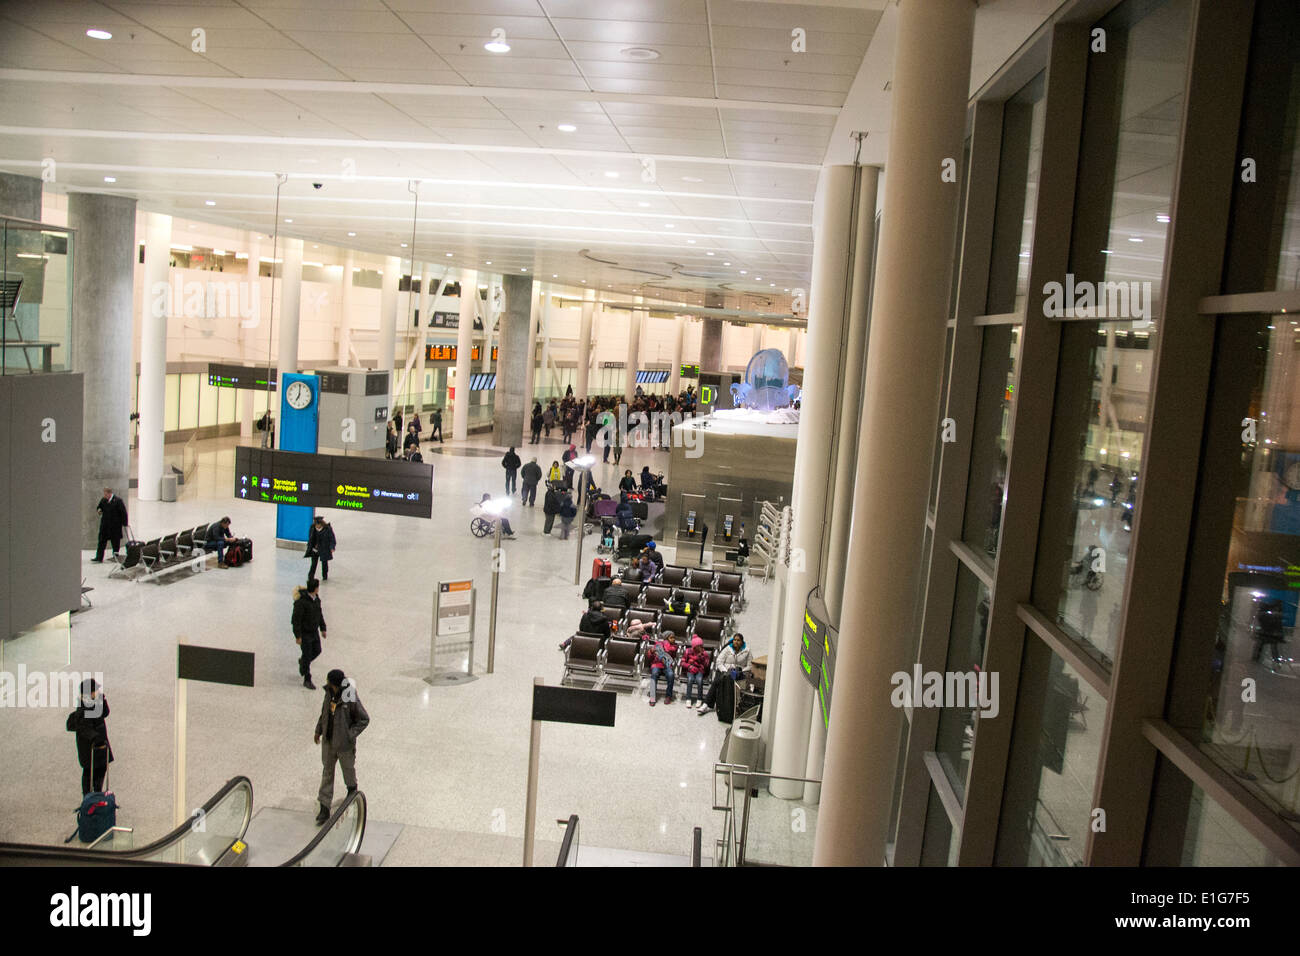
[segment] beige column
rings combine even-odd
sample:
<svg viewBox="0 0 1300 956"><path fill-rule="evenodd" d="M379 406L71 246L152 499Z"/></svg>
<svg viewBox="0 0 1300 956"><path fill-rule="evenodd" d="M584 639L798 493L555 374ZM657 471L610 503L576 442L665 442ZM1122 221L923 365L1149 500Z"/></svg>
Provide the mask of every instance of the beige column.
<svg viewBox="0 0 1300 956"><path fill-rule="evenodd" d="M460 280L460 304L457 343L457 357L455 367L455 394L452 419L454 440L463 441L467 438L470 401L471 351L478 290L477 272L462 270Z"/></svg>
<svg viewBox="0 0 1300 956"><path fill-rule="evenodd" d="M354 251L349 249L345 253L340 282L340 319L337 349L337 364L341 367L351 366L350 356L353 300L353 282L355 263Z"/></svg>
<svg viewBox="0 0 1300 956"><path fill-rule="evenodd" d="M138 392L139 430L137 483L139 501L158 501L160 496L160 480L164 471L164 440L166 349L169 313L183 313L183 302L175 302L168 308L171 297L168 281L172 216L156 213L145 213L144 272L142 303L140 369Z"/></svg>
<svg viewBox="0 0 1300 956"><path fill-rule="evenodd" d="M298 362L303 245L303 239L290 238L283 241L283 260L281 264L280 296L275 318L279 321L279 333L277 359L277 382L283 382L285 374L297 372ZM279 423L283 417L278 403L274 412L277 442L280 434ZM276 392L277 400L283 396L283 387Z"/></svg>
<svg viewBox="0 0 1300 956"><path fill-rule="evenodd" d="M258 233L250 231L246 234L246 280L250 289L250 301L256 311L255 318L241 319L239 331L240 355L243 362L256 361L256 341L264 322L269 323L269 317L263 314L260 278L260 253L261 247ZM240 436L246 439L252 437L254 432L254 389L238 389L236 393L240 406Z"/></svg>
<svg viewBox="0 0 1300 956"><path fill-rule="evenodd" d="M625 400L632 402L637 385L636 380L637 365L639 361L642 320L642 311L638 309L632 311L629 317L629 331L626 364L624 372L624 380ZM643 304L643 296L636 296L634 300L637 305Z"/></svg>
<svg viewBox="0 0 1300 956"><path fill-rule="evenodd" d="M903 712L891 704L891 675L910 668L913 606L920 567L934 431L937 427L948 293L947 283L935 281L939 250L953 249L960 188L939 178L945 162L962 156L975 8L973 0L902 0L898 8L892 115L872 325L863 394L852 525L847 560L856 585L844 594L832 705L814 858L815 865L883 865ZM810 333L808 352L816 350Z"/></svg>
<svg viewBox="0 0 1300 956"><path fill-rule="evenodd" d="M679 314L675 319L676 324L672 364L668 388L668 393L676 397L680 390L680 370L682 362L684 341L687 317Z"/></svg>
<svg viewBox="0 0 1300 956"><path fill-rule="evenodd" d="M585 291L581 314L577 364L577 385L575 389L575 397L580 401L586 400L588 396L592 337L595 303L595 290L588 287Z"/></svg>
<svg viewBox="0 0 1300 956"><path fill-rule="evenodd" d="M400 257L388 256L385 261L381 284L380 324L377 344L378 354L377 369L392 371L394 367L394 356L396 348L396 333L399 283L402 269ZM395 386L396 382L390 382L390 388Z"/></svg>

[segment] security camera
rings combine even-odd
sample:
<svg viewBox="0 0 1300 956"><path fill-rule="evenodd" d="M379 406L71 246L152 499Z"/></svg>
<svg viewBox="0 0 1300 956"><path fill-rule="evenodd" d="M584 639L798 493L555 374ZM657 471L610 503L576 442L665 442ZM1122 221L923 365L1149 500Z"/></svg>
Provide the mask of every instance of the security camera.
<svg viewBox="0 0 1300 956"><path fill-rule="evenodd" d="M321 183L317 182L312 184L314 188L318 190L322 188L323 188L323 183Z"/></svg>

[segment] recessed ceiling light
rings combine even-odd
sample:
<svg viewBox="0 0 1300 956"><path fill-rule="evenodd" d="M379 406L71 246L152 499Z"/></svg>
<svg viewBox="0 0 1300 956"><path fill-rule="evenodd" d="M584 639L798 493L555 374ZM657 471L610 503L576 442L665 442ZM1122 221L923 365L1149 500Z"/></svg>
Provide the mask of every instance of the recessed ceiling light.
<svg viewBox="0 0 1300 956"><path fill-rule="evenodd" d="M355 237L356 233L351 231L350 231L346 234L350 237Z"/></svg>
<svg viewBox="0 0 1300 956"><path fill-rule="evenodd" d="M562 123L557 126L557 129L562 132L573 132L577 130L576 125L568 123Z"/></svg>
<svg viewBox="0 0 1300 956"><path fill-rule="evenodd" d="M558 274L554 274L553 273L552 278L558 278Z"/></svg>
<svg viewBox="0 0 1300 956"><path fill-rule="evenodd" d="M606 178L615 179L619 178L620 174L616 171L605 171L604 175Z"/></svg>
<svg viewBox="0 0 1300 956"><path fill-rule="evenodd" d="M724 261L724 266L730 266L732 262L728 261Z"/></svg>
<svg viewBox="0 0 1300 956"><path fill-rule="evenodd" d="M448 252L444 254L447 257L453 257L453 253L452 252Z"/></svg>
<svg viewBox="0 0 1300 956"><path fill-rule="evenodd" d="M291 218L286 218L284 221L289 224L293 223L293 219Z"/></svg>
<svg viewBox="0 0 1300 956"><path fill-rule="evenodd" d="M104 183L116 183L116 178L111 176L104 176Z"/></svg>
<svg viewBox="0 0 1300 956"><path fill-rule="evenodd" d="M1113 254L1113 250L1109 249L1104 249L1100 251L1103 253L1101 254L1109 255Z"/></svg>
<svg viewBox="0 0 1300 956"><path fill-rule="evenodd" d="M691 176L683 176L682 181L690 183L701 183L704 181L702 178Z"/></svg>
<svg viewBox="0 0 1300 956"><path fill-rule="evenodd" d="M688 239L687 242L689 244L695 244L697 240L692 239Z"/></svg>
<svg viewBox="0 0 1300 956"><path fill-rule="evenodd" d="M484 45L484 47L487 51L495 53L505 53L510 51L511 47L505 42L503 38L495 38Z"/></svg>
<svg viewBox="0 0 1300 956"><path fill-rule="evenodd" d="M715 253L711 251L709 251L705 253L709 256L713 256L716 254Z"/></svg>
<svg viewBox="0 0 1300 956"><path fill-rule="evenodd" d="M408 246L408 244L406 243L402 243L400 244L401 248L407 248Z"/></svg>
<svg viewBox="0 0 1300 956"><path fill-rule="evenodd" d="M652 203L644 201L639 201L638 206L642 208L649 208Z"/></svg>
<svg viewBox="0 0 1300 956"><path fill-rule="evenodd" d="M675 228L675 224L671 223L666 223L665 222L664 227L670 229Z"/></svg>
<svg viewBox="0 0 1300 956"><path fill-rule="evenodd" d="M1157 222L1166 224L1171 221L1171 217L1165 214L1161 214L1156 216Z"/></svg>
<svg viewBox="0 0 1300 956"><path fill-rule="evenodd" d="M631 47L622 49L621 53L631 59L645 61L658 59L661 55L660 51L646 47Z"/></svg>
<svg viewBox="0 0 1300 956"><path fill-rule="evenodd" d="M743 275L747 274L747 270L740 270L740 274Z"/></svg>
<svg viewBox="0 0 1300 956"><path fill-rule="evenodd" d="M112 38L112 34L105 30L94 28L86 30L86 36L96 39L103 40L107 40Z"/></svg>
<svg viewBox="0 0 1300 956"><path fill-rule="evenodd" d="M760 276L756 276L756 280L754 281L761 281L762 279L762 277Z"/></svg>
<svg viewBox="0 0 1300 956"><path fill-rule="evenodd" d="M775 283L770 283L770 287L775 287Z"/></svg>
<svg viewBox="0 0 1300 956"><path fill-rule="evenodd" d="M485 264L487 265L491 265L492 263L492 261L490 260L486 260Z"/></svg>
<svg viewBox="0 0 1300 956"><path fill-rule="evenodd" d="M205 201L205 206L214 206L216 205L215 201L209 200Z"/></svg>
<svg viewBox="0 0 1300 956"><path fill-rule="evenodd" d="M527 272L528 271L526 267L521 267L521 271L523 272Z"/></svg>
<svg viewBox="0 0 1300 956"><path fill-rule="evenodd" d="M1140 243L1144 242L1144 239L1140 237L1128 237L1128 241L1135 243Z"/></svg>

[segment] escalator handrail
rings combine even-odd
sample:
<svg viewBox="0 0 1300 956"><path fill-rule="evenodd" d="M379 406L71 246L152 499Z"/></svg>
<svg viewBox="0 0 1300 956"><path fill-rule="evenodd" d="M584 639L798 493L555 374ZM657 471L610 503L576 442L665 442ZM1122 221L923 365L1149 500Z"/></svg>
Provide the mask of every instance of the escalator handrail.
<svg viewBox="0 0 1300 956"><path fill-rule="evenodd" d="M146 859L174 844L191 832L194 823L191 818L164 836L141 848L122 851L91 851L81 847L73 848L35 844L0 843L0 856L18 856L50 860L65 860L70 863L77 862L116 863L182 865ZM228 853L235 843L243 840L251 819L253 797L251 780L242 775L230 779L201 807L204 816L215 809L231 792L242 786L248 789L249 798L245 806L244 817L238 833L214 860L214 866Z"/></svg>
<svg viewBox="0 0 1300 956"><path fill-rule="evenodd" d="M279 865L283 867L297 866L311 854L349 810L353 803L359 804L356 820L353 827L353 831L343 852L343 856L355 853L363 842L367 815L367 805L364 793L358 789L348 794L338 808L320 828L309 843L300 851L287 861Z"/></svg>

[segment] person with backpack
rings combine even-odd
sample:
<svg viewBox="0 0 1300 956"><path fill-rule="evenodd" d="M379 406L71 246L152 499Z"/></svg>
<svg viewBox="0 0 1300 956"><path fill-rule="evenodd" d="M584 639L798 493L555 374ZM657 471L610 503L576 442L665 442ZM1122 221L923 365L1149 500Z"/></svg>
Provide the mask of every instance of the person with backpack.
<svg viewBox="0 0 1300 956"><path fill-rule="evenodd" d="M218 568L224 569L230 566L227 562L227 553L232 546L236 546L240 543L230 532L231 519L227 516L209 526L204 548L205 552L217 551L218 560Z"/></svg>
<svg viewBox="0 0 1300 956"><path fill-rule="evenodd" d="M322 515L316 515L309 533L304 557L311 557L308 579L315 579L318 561L322 570L321 581L328 580L328 563L332 558L336 543L336 537L331 526Z"/></svg>
<svg viewBox="0 0 1300 956"><path fill-rule="evenodd" d="M561 493L560 514L562 530L561 538L567 540L570 534L572 523L578 512L568 488L564 488Z"/></svg>
<svg viewBox="0 0 1300 956"><path fill-rule="evenodd" d="M535 507L535 502L537 487L542 478L542 472L534 456L521 470L521 500L523 506Z"/></svg>
<svg viewBox="0 0 1300 956"><path fill-rule="evenodd" d="M513 494L517 489L517 474L521 464L521 460L512 445L501 462L506 474L506 494Z"/></svg>
<svg viewBox="0 0 1300 956"><path fill-rule="evenodd" d="M310 577L304 586L295 587L293 594L294 600L291 622L296 642L302 647L298 670L303 678L303 686L309 689L316 689L310 674L310 663L321 654L322 642L326 637L326 625L319 596L319 581Z"/></svg>
<svg viewBox="0 0 1300 956"><path fill-rule="evenodd" d="M673 703L674 669L678 649L675 643L675 634L671 631L665 631L658 642L646 651L646 661L650 668L651 691L649 705L653 707L657 702L657 687L660 676L666 677L666 686L665 705Z"/></svg>
<svg viewBox="0 0 1300 956"><path fill-rule="evenodd" d="M545 519L543 532L546 536L551 533L556 515L560 514L562 507L562 502L557 488L559 483L548 483L548 489L544 498L544 511Z"/></svg>
<svg viewBox="0 0 1300 956"><path fill-rule="evenodd" d="M109 708L96 679L88 677L83 681L81 698L78 707L67 716L66 730L75 734L75 741L79 763L82 769L81 787L83 796L92 793L101 793L108 766L114 759L107 732L106 720L109 715Z"/></svg>
<svg viewBox="0 0 1300 956"><path fill-rule="evenodd" d="M368 727L370 719L357 694L355 683L338 668L328 672L321 712L315 727L314 742L321 747L322 775L318 798L320 809L315 821L319 827L329 819L333 798L336 762L341 768L348 795L358 790L355 766L357 737Z"/></svg>

